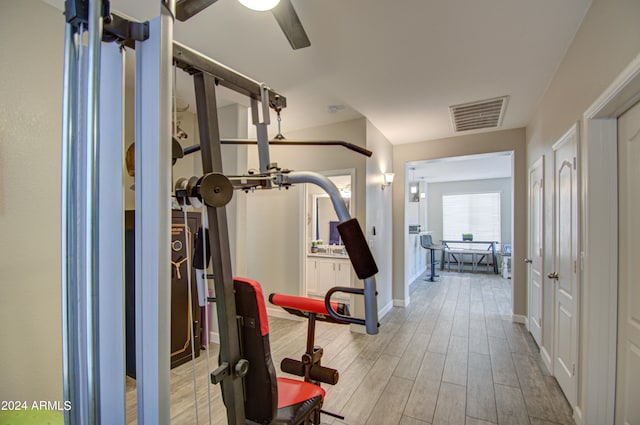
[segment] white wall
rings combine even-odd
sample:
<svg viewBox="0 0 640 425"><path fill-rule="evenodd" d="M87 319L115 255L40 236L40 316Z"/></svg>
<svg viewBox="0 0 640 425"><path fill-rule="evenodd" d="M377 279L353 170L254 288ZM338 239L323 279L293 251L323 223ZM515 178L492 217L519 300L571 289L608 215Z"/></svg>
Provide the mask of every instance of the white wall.
<svg viewBox="0 0 640 425"><path fill-rule="evenodd" d="M0 351L0 400L62 400L62 389L60 261L60 175L62 80L64 35L64 19L60 11L35 0L2 2L0 17L0 92L0 232L2 239L0 246L0 339L3 347Z"/></svg>
<svg viewBox="0 0 640 425"><path fill-rule="evenodd" d="M432 236L434 241L442 240L443 236L442 195L496 192L501 194L501 203L500 207L501 221L501 243L511 243L512 221L512 207L511 203L512 199L512 178L501 178L499 179L487 179L468 181L462 181L435 183L428 184L428 195L427 199L428 211L428 219L431 226L426 230L433 231Z"/></svg>

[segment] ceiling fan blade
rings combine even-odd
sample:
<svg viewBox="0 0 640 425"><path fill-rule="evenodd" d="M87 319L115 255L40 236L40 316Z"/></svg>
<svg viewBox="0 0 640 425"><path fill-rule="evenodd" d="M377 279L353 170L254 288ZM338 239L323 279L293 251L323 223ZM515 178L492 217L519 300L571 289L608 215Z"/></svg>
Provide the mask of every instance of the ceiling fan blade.
<svg viewBox="0 0 640 425"><path fill-rule="evenodd" d="M181 21L185 21L203 10L217 1L218 0L178 0L175 7L176 9L176 18Z"/></svg>
<svg viewBox="0 0 640 425"><path fill-rule="evenodd" d="M295 10L290 0L280 0L279 4L271 10L275 18L294 50L307 47L311 44L309 39Z"/></svg>

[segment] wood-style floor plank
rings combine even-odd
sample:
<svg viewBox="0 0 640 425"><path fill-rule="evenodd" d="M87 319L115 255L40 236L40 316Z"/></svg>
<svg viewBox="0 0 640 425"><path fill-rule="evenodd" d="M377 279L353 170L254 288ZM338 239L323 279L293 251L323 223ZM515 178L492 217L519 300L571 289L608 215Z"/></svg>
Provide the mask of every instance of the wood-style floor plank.
<svg viewBox="0 0 640 425"><path fill-rule="evenodd" d="M450 337L452 324L452 320L444 319L439 319L432 334L430 342L428 347L428 351L433 352L439 353L446 354L448 349L448 345Z"/></svg>
<svg viewBox="0 0 640 425"><path fill-rule="evenodd" d="M498 421L499 425L530 425L530 421L527 412L523 397L520 389L496 384L495 387L495 392Z"/></svg>
<svg viewBox="0 0 640 425"><path fill-rule="evenodd" d="M406 403L413 384L412 380L405 379L392 376L384 390L378 402L373 409L366 423L368 425L381 425L398 424L401 420Z"/></svg>
<svg viewBox="0 0 640 425"><path fill-rule="evenodd" d="M413 339L410 341L393 374L394 376L413 380L416 378L424 357L430 338L431 334L419 334L416 332Z"/></svg>
<svg viewBox="0 0 640 425"><path fill-rule="evenodd" d="M417 419L406 416L403 416L400 421L399 425L428 425L428 423Z"/></svg>
<svg viewBox="0 0 640 425"><path fill-rule="evenodd" d="M466 393L465 387L449 383L443 382L441 386L433 422L433 425L465 425L466 419L465 413Z"/></svg>
<svg viewBox="0 0 640 425"><path fill-rule="evenodd" d="M475 418L469 417L467 417L466 420L466 425L497 425L494 423Z"/></svg>
<svg viewBox="0 0 640 425"><path fill-rule="evenodd" d="M469 353L467 394L466 414L472 417L485 420L492 422L497 422L496 409L490 357L486 355L474 353Z"/></svg>
<svg viewBox="0 0 640 425"><path fill-rule="evenodd" d="M358 425L365 424L388 382L399 360L398 357L382 354L370 370L360 385L340 412L345 418L350 425Z"/></svg>
<svg viewBox="0 0 640 425"><path fill-rule="evenodd" d="M467 386L467 369L469 350L468 348L469 342L468 338L461 337L452 335L450 339L442 380L446 382L457 384L463 386Z"/></svg>
<svg viewBox="0 0 640 425"><path fill-rule="evenodd" d="M494 383L516 387L519 387L519 383L509 346L505 338L488 337L489 344L493 376Z"/></svg>
<svg viewBox="0 0 640 425"><path fill-rule="evenodd" d="M445 355L437 353L426 352L425 356L415 381L405 408L404 415L417 419L431 423L433 419L437 401L445 359Z"/></svg>
<svg viewBox="0 0 640 425"><path fill-rule="evenodd" d="M550 421L557 422L558 418L553 407L553 403L542 374L539 369L535 361L528 355L513 352L512 356L529 416Z"/></svg>

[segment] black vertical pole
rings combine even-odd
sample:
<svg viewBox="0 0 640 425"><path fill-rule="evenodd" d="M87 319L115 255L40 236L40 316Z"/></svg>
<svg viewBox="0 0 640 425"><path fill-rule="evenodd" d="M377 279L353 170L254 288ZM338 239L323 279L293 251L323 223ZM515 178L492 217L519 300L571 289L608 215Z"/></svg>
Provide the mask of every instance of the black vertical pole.
<svg viewBox="0 0 640 425"><path fill-rule="evenodd" d="M235 374L234 369L240 358L240 348L231 263L231 258L227 220L226 207L215 208L207 206L210 237L210 246L215 277L214 282L217 301L216 305L219 324L220 344L220 364L228 363L230 374L221 383L227 412L228 424L245 425L243 385L242 378ZM194 78L203 172L205 175L214 172L222 173L222 156L218 122L215 89L215 78L206 73L196 73Z"/></svg>

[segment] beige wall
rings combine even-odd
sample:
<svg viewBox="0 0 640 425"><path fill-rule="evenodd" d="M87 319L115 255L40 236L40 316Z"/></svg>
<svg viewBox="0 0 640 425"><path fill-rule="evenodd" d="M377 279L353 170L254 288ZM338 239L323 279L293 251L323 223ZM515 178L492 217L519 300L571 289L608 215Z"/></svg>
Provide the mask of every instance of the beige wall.
<svg viewBox="0 0 640 425"><path fill-rule="evenodd" d="M487 133L463 136L395 146L393 154L395 170L404 170L406 162L494 152L513 151L513 201L514 207L513 220L513 258L517 260L526 254L526 179L527 171L525 153L525 129L513 129ZM405 276L405 255L404 250L407 228L404 220L395 218L394 223L393 244L394 248L393 257L394 270L393 299L401 302L408 299L409 276ZM514 261L512 278L514 297L513 315L526 315L526 295L527 291L525 269L519 261ZM393 208L395 217L403 210L405 203L405 172L397 172L394 184Z"/></svg>
<svg viewBox="0 0 640 425"><path fill-rule="evenodd" d="M545 265L548 271L552 263L553 230L551 225L553 218L553 158L552 145L575 123L582 118L582 114L613 81L616 77L640 52L640 3L636 0L593 0L592 5L565 56L540 104L538 109L526 129L527 149L527 161L529 166L543 154L546 160L545 173L545 220L547 224L545 230ZM543 317L553 318L552 283L547 280L544 284ZM543 346L550 352L553 336L553 320L544 320L543 337ZM583 405L585 380L579 379L581 385L578 404L586 409L590 408ZM589 211L582 211L583 218Z"/></svg>
<svg viewBox="0 0 640 425"><path fill-rule="evenodd" d="M60 11L35 0L3 2L0 8L0 101L0 232L2 239L0 246L0 340L3 347L0 351L0 400L62 400L61 350L60 237L60 183L61 115L64 19Z"/></svg>

